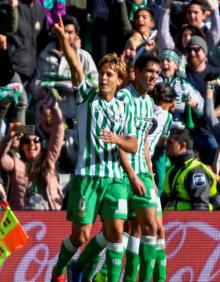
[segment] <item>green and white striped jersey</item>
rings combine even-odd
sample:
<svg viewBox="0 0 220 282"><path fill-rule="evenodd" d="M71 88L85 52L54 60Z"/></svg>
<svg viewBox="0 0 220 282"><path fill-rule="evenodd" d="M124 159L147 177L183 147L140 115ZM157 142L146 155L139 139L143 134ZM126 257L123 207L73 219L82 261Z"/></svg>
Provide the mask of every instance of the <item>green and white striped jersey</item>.
<svg viewBox="0 0 220 282"><path fill-rule="evenodd" d="M152 122L152 126L149 133L147 137L147 140L150 152L151 157L153 156L156 145L157 144L160 137L167 137L169 134L171 126L173 121L172 116L173 115L159 106L156 105L154 109L153 119Z"/></svg>
<svg viewBox="0 0 220 282"><path fill-rule="evenodd" d="M123 170L120 163L118 153L118 146L114 144L104 143L99 137L102 132L102 129L105 128L113 132L115 134L119 136L122 132L124 136L135 136L135 131L133 119L133 113L129 106L130 105L118 100L119 99L114 98L109 102L103 99L97 91L89 87L89 86L84 80L74 91L77 106L78 154L78 159L75 172L75 175L82 175L115 178L123 178Z"/></svg>
<svg viewBox="0 0 220 282"><path fill-rule="evenodd" d="M132 85L130 85L116 93L116 97L120 100L125 102L125 104L130 104L130 108L132 108L134 113L134 124L138 141L138 149L136 154L128 153L128 158L136 174L137 173L146 173L148 170L146 162L144 146L146 141L146 135L152 124L153 113L154 105L153 99L148 95L144 97L140 96L138 92L136 91Z"/></svg>

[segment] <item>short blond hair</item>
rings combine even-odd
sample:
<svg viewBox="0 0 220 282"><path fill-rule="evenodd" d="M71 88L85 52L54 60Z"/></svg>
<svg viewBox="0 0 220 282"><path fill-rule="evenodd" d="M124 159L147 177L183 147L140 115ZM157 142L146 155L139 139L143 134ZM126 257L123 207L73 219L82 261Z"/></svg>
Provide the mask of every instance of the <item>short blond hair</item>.
<svg viewBox="0 0 220 282"><path fill-rule="evenodd" d="M126 65L116 53L111 53L103 56L99 62L99 70L104 64L108 63L112 65L114 67L118 74L118 77L124 81L126 79L127 75L127 70Z"/></svg>

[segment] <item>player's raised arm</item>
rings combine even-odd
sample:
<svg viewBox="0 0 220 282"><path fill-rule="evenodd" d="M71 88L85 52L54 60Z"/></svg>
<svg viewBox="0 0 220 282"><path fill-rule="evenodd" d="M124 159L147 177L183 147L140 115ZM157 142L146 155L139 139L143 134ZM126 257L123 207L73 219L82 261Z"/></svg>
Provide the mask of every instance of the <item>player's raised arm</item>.
<svg viewBox="0 0 220 282"><path fill-rule="evenodd" d="M76 53L73 47L69 44L65 31L61 16L59 14L58 21L54 26L54 31L59 39L60 45L68 62L70 66L72 78L72 81L74 86L78 86L83 79L84 77L83 71L81 65L79 61Z"/></svg>

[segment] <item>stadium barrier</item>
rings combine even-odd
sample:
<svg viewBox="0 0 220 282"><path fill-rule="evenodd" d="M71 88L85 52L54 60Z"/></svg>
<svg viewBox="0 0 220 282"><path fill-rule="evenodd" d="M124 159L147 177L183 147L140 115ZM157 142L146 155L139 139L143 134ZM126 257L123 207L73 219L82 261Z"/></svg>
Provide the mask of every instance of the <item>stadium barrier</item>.
<svg viewBox="0 0 220 282"><path fill-rule="evenodd" d="M167 282L220 282L220 212L164 212L164 221L166 232L167 260ZM6 259L0 272L0 282L50 282L52 268L56 260L60 245L62 239L70 233L71 228L71 224L65 220L65 212L53 212L38 211L34 212L16 212L16 215L30 237L29 241L23 248L18 250ZM96 234L101 228L101 223L97 220L92 231L92 235ZM0 217L3 216L1 211Z"/></svg>

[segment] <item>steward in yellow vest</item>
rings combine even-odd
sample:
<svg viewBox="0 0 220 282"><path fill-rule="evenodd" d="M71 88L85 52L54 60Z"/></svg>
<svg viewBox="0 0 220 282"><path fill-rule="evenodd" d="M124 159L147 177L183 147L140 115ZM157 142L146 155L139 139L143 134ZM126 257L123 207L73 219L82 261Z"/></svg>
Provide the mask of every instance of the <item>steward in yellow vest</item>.
<svg viewBox="0 0 220 282"><path fill-rule="evenodd" d="M196 158L192 149L193 145L192 140L187 129L173 128L167 141L167 154L171 161L171 165L166 174L164 186L163 205L165 210L213 210L211 203L215 198L217 194L217 183L213 172L204 164Z"/></svg>

